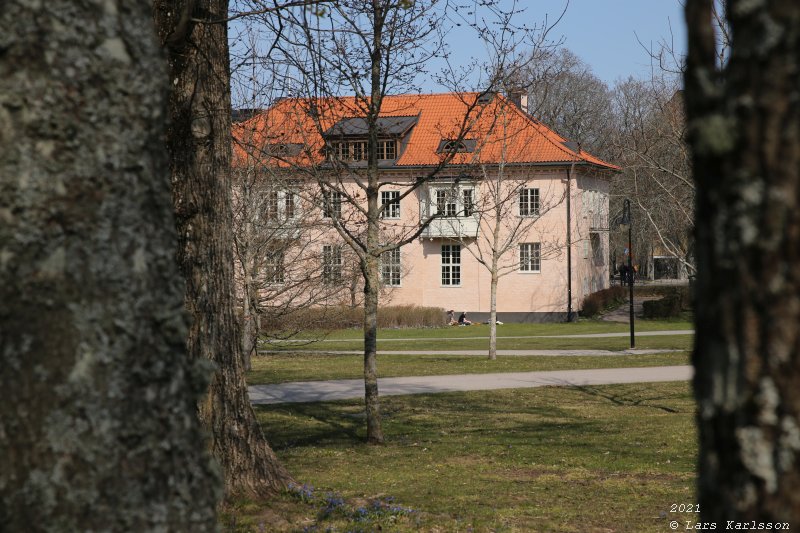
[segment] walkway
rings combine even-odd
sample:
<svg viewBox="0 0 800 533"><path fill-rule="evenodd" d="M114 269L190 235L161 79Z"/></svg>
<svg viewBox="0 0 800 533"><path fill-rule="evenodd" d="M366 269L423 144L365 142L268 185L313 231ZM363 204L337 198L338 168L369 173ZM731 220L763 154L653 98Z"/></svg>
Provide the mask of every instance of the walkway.
<svg viewBox="0 0 800 533"><path fill-rule="evenodd" d="M632 355L645 355L680 352L680 349L637 349L615 350L580 349L517 349L513 350L497 350L497 355L502 356L609 356ZM431 355L454 356L478 356L487 357L488 348L478 350L380 350L376 353L381 356L392 355ZM363 350L300 350L290 352L294 353L328 355L355 355L364 354ZM259 350L258 354L285 354L287 351L277 350L271 351L267 350Z"/></svg>
<svg viewBox="0 0 800 533"><path fill-rule="evenodd" d="M631 383L683 381L691 379L693 370L691 366L655 367L576 370L428 376L385 378L379 379L379 388L381 396L448 392L553 386L580 386ZM364 384L362 379L349 379L345 380L297 382L267 385L256 385L248 388L252 404L272 404L328 401L345 399L362 398L364 394Z"/></svg>

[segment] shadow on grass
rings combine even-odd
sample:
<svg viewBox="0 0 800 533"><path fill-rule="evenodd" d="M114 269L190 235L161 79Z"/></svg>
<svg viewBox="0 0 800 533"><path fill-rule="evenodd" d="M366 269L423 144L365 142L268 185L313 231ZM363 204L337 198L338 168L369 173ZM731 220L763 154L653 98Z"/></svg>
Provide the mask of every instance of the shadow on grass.
<svg viewBox="0 0 800 533"><path fill-rule="evenodd" d="M587 395L605 399L616 405L632 407L641 407L657 409L669 413L679 413L680 411L671 407L652 403L653 402L659 402L672 399L668 397L660 396L644 397L640 395L650 391L645 387L630 390L630 388L623 393L614 393L605 388L577 385L572 385L569 388Z"/></svg>
<svg viewBox="0 0 800 533"><path fill-rule="evenodd" d="M554 435L576 437L592 431L598 422L575 417L571 412L554 405L526 405L495 399L490 394L481 399L461 393L417 394L411 396L389 396L382 398L381 405L383 428L389 443L408 444L411 440L434 444L449 441L455 436L490 446L527 445L534 441L540 442ZM254 406L264 422L268 418L274 421L269 424L269 440L276 450L302 447L351 446L365 444L366 422L362 400L343 400L335 402L320 402Z"/></svg>

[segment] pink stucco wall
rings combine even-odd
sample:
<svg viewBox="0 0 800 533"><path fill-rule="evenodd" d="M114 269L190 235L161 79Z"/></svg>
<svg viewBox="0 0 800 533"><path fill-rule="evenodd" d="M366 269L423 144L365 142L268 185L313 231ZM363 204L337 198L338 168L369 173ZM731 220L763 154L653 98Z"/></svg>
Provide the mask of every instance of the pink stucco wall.
<svg viewBox="0 0 800 533"><path fill-rule="evenodd" d="M567 311L566 194L567 168L540 170L535 168L506 170L508 180L521 180L528 187L541 189L542 215L515 241L520 242L540 242L543 249L540 272L523 272L518 269L518 248L516 243L500 260L507 267L498 284L497 311L503 313L562 313ZM401 287L385 287L382 304L412 304L473 312L488 312L490 308L490 270L478 262L476 255L489 259L492 222L483 220L478 237L446 238L419 237L401 248L402 276ZM599 232L603 261L598 265L590 248L590 224L584 200L587 191L594 190L607 196L609 188L608 179L583 172L573 172L571 183L572 255L572 310L578 312L583 299L588 293L608 287L608 232ZM441 248L443 244L461 244L461 285L446 286L441 283ZM427 188L422 188L401 202L401 220L389 223L405 228L413 228L420 221L420 206L427 196ZM485 179L474 182L477 203L489 194ZM403 189L395 184L381 190ZM391 180L402 180L401 175L394 175Z"/></svg>

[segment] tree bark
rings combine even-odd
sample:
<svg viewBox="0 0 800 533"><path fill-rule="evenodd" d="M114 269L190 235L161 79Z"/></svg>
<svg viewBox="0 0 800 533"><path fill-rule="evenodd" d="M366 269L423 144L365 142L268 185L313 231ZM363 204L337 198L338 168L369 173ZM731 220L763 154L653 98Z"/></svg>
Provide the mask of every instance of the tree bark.
<svg viewBox="0 0 800 533"><path fill-rule="evenodd" d="M211 450L223 468L226 491L265 494L282 489L291 479L270 448L259 427L250 403L242 365L241 338L235 311L231 186L231 119L227 24L196 22L225 20L228 12L228 0L156 0L154 12L157 32L168 53L172 89L169 105L171 121L166 140L171 161L173 196L180 242L178 261L187 283L185 303L192 319L188 344L191 359L212 361L216 368L208 394L199 404L200 417L211 434Z"/></svg>
<svg viewBox="0 0 800 533"><path fill-rule="evenodd" d="M363 272L365 280L364 325L364 370L365 392L365 406L367 425L367 443L372 444L384 444L384 436L382 430L378 384L377 359L377 323L379 288L379 272L377 259L372 256L367 256L363 263Z"/></svg>
<svg viewBox="0 0 800 533"><path fill-rule="evenodd" d="M174 260L177 242L170 200L167 160L163 142L167 80L163 57L154 36L149 2L52 0L44 8L39 1L9 0L0 13L0 233L0 382L4 400L0 405L0 529L7 531L215 531L219 480L206 449L195 406L207 383L207 366L185 356L186 317L182 308L183 283Z"/></svg>
<svg viewBox="0 0 800 533"><path fill-rule="evenodd" d="M800 524L800 290L800 149L800 76L800 5L793 1L729 2L727 11L735 40L729 62L722 71L716 64L715 36L712 23L713 0L688 1L686 11L690 42L685 82L687 111L697 190L696 252L698 268L696 290L696 343L693 356L700 437L699 500L703 521L751 520Z"/></svg>
<svg viewBox="0 0 800 533"><path fill-rule="evenodd" d="M491 360L497 360L497 291L499 279L497 273L498 266L496 257L493 257L492 263L490 289L490 315L489 320L490 324L489 351L488 358Z"/></svg>

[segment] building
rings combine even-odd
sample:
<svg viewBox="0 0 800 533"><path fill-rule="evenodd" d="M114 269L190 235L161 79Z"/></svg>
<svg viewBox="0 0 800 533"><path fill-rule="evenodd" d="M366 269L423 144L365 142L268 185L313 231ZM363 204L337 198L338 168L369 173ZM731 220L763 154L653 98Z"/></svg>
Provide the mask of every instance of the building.
<svg viewBox="0 0 800 533"><path fill-rule="evenodd" d="M564 320L570 312L576 313L585 295L609 286L608 247L608 207L609 175L619 168L584 151L528 115L521 97L515 102L501 94L448 94L385 96L377 122L382 238L388 243L410 240L399 248L381 256L382 304L414 304L468 312L473 319L484 320L490 310L491 248L506 250L496 261L500 276L497 288L498 319L505 321ZM332 222L357 236L364 223L362 181L367 168L367 124L362 101L352 98L284 99L234 129L236 140L234 161L240 172L264 173L268 198L261 216L285 227L275 235L284 243L281 252L267 257L274 287L287 283L287 268L300 266L298 274L317 272L323 285L348 284L346 245ZM290 257L292 248L305 250L304 254Z"/></svg>

